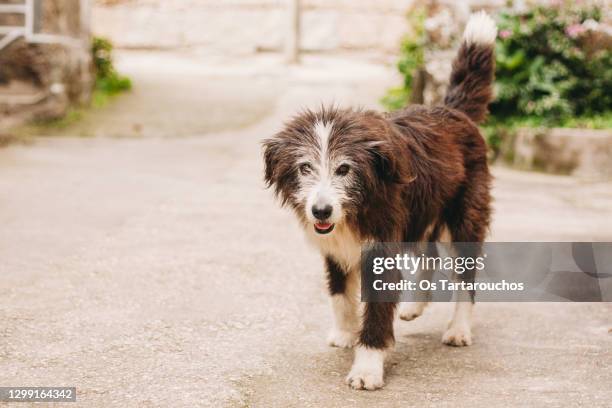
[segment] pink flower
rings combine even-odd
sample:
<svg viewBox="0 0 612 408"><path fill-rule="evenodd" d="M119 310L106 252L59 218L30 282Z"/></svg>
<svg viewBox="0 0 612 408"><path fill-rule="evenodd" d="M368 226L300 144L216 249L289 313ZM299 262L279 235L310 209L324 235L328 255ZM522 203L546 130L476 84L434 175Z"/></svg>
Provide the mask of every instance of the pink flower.
<svg viewBox="0 0 612 408"><path fill-rule="evenodd" d="M499 33L499 37L502 39L506 39L510 37L512 35L512 31L510 30L501 30Z"/></svg>
<svg viewBox="0 0 612 408"><path fill-rule="evenodd" d="M571 38L576 38L586 31L586 28L584 27L580 24L575 24L568 26L565 31L567 35Z"/></svg>

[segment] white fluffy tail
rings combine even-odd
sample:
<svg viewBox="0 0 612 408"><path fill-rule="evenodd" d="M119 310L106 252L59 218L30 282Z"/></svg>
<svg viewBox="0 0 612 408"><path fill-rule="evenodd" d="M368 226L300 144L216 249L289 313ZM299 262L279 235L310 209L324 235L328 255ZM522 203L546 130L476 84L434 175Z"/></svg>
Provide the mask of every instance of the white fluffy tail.
<svg viewBox="0 0 612 408"><path fill-rule="evenodd" d="M463 39L466 43L471 44L489 45L495 42L497 35L497 26L493 19L484 11L480 11L471 15L464 31Z"/></svg>

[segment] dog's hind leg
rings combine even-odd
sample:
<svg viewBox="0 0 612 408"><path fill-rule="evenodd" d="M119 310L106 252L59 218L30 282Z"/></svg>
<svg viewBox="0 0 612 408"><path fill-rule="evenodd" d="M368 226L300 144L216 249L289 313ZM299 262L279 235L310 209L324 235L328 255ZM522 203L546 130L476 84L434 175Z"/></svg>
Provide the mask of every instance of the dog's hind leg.
<svg viewBox="0 0 612 408"><path fill-rule="evenodd" d="M414 292L414 297L413 301L400 303L399 312L400 319L407 321L413 320L422 315L423 312L431 300L431 294L430 290L424 290L420 289ZM434 265L424 265L419 268L416 277L416 282L424 281L431 281L432 278L435 271ZM431 242L423 244L426 245L425 251L427 258L432 259L438 258L439 254L435 243Z"/></svg>
<svg viewBox="0 0 612 408"><path fill-rule="evenodd" d="M448 328L443 335L442 342L447 345L460 347L463 346L468 346L472 344L471 322L472 316L473 302L465 297L470 295L465 291L458 291L458 297L455 304L455 308L452 320L449 324Z"/></svg>
<svg viewBox="0 0 612 408"><path fill-rule="evenodd" d="M334 325L328 334L327 342L330 346L348 348L353 347L357 341L360 328L359 305L359 287L358 274L354 273L347 273L332 257L326 257L326 263L328 286L331 297L331 301L334 317Z"/></svg>
<svg viewBox="0 0 612 408"><path fill-rule="evenodd" d="M468 290L460 289L455 292L455 307L453 316L446 331L443 336L442 343L452 346L468 346L472 344L471 324L475 293L474 290ZM456 257L467 259L468 258L476 259L481 253L481 243L472 241L464 241L452 244L452 249ZM454 278L462 282L469 283L474 283L476 270L474 265L471 267L466 267L462 274L455 274Z"/></svg>
<svg viewBox="0 0 612 408"><path fill-rule="evenodd" d="M452 346L468 346L472 344L471 320L475 294L474 290L460 290L455 291L455 307L453 316L446 331L443 336L442 343ZM452 243L453 256L461 258L471 258L476 259L481 253L481 244L477 241L469 241L465 238L460 242ZM462 282L470 283L474 283L476 270L474 265L471 267L466 267L462 274L455 274L454 278Z"/></svg>
<svg viewBox="0 0 612 408"><path fill-rule="evenodd" d="M414 293L414 298L408 302L400 302L399 315L400 319L407 321L413 320L422 315L425 309L428 305L431 299L431 290L418 289ZM425 254L430 259L436 259L440 256L436 244L437 241L446 242L451 240L446 228L438 225L431 231L426 233L427 242L422 243ZM427 281L431 281L436 270L434 264L421 265L416 276L416 282Z"/></svg>
<svg viewBox="0 0 612 408"><path fill-rule="evenodd" d="M455 292L455 308L453 317L446 332L444 333L442 341L445 344L453 346L468 346L472 344L472 334L471 329L472 311L474 303L475 294L475 290L464 290L462 289ZM453 255L460 258L468 259L470 258L475 259L481 255L486 223L478 223L466 216L458 225L454 225L449 226L453 240L452 247ZM469 267L466 266L464 272L455 276L459 281L472 284L475 282L476 268L474 264Z"/></svg>
<svg viewBox="0 0 612 408"><path fill-rule="evenodd" d="M423 312L429 303L426 299L423 301L419 301L401 302L399 310L399 315L400 319L407 321L413 320L422 315Z"/></svg>
<svg viewBox="0 0 612 408"><path fill-rule="evenodd" d="M465 175L470 182L465 184L458 192L453 203L448 206L444 216L452 242L451 246L455 256L467 258L471 257L475 259L482 255L482 245L489 227L491 211L490 206L490 189L491 177L489 173L485 155L473 148L466 151L469 156L466 160L470 161L469 172ZM455 346L466 346L472 344L471 320L475 294L474 290L456 292L456 302L454 314L447 330L444 334L442 340L444 344ZM474 266L467 269L458 276L462 282L474 283L476 271ZM479 134L474 134L473 140L481 140Z"/></svg>

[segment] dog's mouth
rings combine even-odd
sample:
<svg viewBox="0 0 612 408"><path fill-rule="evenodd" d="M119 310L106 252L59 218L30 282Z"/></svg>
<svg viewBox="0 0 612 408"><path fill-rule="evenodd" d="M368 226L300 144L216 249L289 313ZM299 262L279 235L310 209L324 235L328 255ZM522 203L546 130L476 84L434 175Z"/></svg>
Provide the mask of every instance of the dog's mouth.
<svg viewBox="0 0 612 408"><path fill-rule="evenodd" d="M327 234L331 232L334 228L335 224L329 223L319 223L319 222L314 224L314 228L317 233L320 234Z"/></svg>

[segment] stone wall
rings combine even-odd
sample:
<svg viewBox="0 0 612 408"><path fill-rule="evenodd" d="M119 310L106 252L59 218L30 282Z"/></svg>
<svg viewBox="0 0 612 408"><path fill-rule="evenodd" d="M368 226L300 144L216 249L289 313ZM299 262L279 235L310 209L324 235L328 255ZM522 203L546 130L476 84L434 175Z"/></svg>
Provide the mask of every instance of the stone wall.
<svg viewBox="0 0 612 408"><path fill-rule="evenodd" d="M4 128L34 118L50 118L61 117L71 105L85 103L89 100L93 81L91 66L89 35L89 26L84 26L81 4L87 5L87 1L71 0L45 0L40 3L41 17L35 24L35 33L60 35L73 40L70 45L55 43L39 43L20 37L0 51L0 124ZM23 15L0 15L0 25L23 24ZM20 4L18 0L0 0L1 4Z"/></svg>
<svg viewBox="0 0 612 408"><path fill-rule="evenodd" d="M132 48L165 48L200 47L208 51L224 55L253 53L259 51L282 51L288 26L287 0L131 0L107 0L97 2L94 9L93 30L97 34L111 38L117 47ZM405 15L414 0L302 0L302 34L301 48L306 51L371 50L386 53L394 53L397 49L401 36L408 30Z"/></svg>
<svg viewBox="0 0 612 408"><path fill-rule="evenodd" d="M111 38L116 46L127 48L168 48L199 47L211 52L227 55L238 54L247 54L259 51L282 51L288 24L288 0L97 0L94 10L93 29L95 33ZM392 55L397 53L402 35L410 31L405 16L416 5L424 0L300 0L302 13L301 48L308 52L330 52L343 50L366 51ZM503 6L507 0L438 0L425 2L438 4L468 13L470 9L493 8ZM453 26L462 22L466 16L460 16L458 20L451 21Z"/></svg>
<svg viewBox="0 0 612 408"><path fill-rule="evenodd" d="M535 170L559 174L568 174L590 179L603 180L612 180L612 130L570 129L566 128L546 129L531 129L526 128L518 130L513 140L508 142L512 149L513 165L519 168L529 170Z"/></svg>

